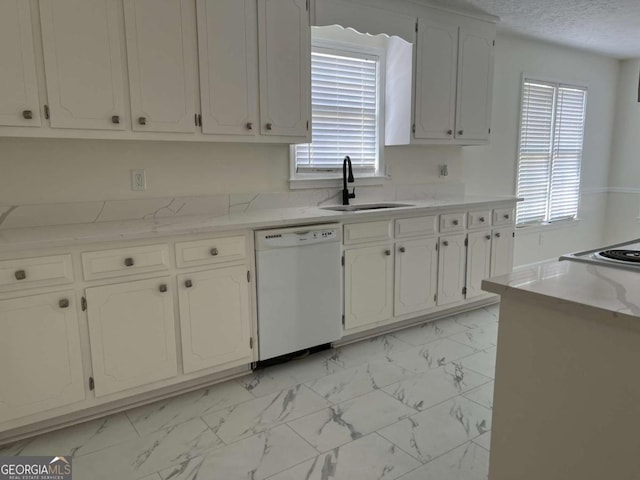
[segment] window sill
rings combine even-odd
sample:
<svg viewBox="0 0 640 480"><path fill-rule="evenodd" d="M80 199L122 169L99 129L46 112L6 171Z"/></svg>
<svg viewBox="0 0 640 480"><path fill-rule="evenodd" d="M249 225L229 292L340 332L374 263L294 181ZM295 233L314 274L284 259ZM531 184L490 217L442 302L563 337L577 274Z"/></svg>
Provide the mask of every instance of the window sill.
<svg viewBox="0 0 640 480"><path fill-rule="evenodd" d="M577 219L559 221L557 222L548 223L537 225L525 226L527 225L519 226L516 225L516 235L523 235L531 233L551 231L561 229L573 227L577 227L580 222L580 218L575 218Z"/></svg>
<svg viewBox="0 0 640 480"><path fill-rule="evenodd" d="M323 188L342 188L343 184L343 180L341 176L340 177L308 178L293 178L289 180L290 189ZM348 186L350 188L362 186L370 186L383 185L388 178L383 176L370 176L368 177L355 177L355 183L349 183Z"/></svg>

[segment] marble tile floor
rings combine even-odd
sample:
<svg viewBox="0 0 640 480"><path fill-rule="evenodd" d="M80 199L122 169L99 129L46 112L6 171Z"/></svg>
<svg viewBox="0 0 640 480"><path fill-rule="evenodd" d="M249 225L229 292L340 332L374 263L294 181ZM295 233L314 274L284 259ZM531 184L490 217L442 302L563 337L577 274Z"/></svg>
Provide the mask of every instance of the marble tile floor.
<svg viewBox="0 0 640 480"><path fill-rule="evenodd" d="M498 317L498 305L494 305L313 355L306 358L260 370L239 379L26 440L0 448L0 455L73 455L74 480L116 479L123 480L380 480L486 480L488 468Z"/></svg>

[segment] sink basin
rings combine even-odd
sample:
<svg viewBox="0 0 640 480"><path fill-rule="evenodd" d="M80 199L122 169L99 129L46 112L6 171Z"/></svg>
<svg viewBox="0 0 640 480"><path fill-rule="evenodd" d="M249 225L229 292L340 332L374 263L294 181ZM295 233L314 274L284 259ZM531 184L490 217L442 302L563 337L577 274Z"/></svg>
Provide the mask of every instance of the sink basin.
<svg viewBox="0 0 640 480"><path fill-rule="evenodd" d="M320 207L324 210L349 212L362 211L384 209L388 209L404 207L410 207L415 205L408 204L388 203L377 203L373 204L347 205L342 205L327 207Z"/></svg>

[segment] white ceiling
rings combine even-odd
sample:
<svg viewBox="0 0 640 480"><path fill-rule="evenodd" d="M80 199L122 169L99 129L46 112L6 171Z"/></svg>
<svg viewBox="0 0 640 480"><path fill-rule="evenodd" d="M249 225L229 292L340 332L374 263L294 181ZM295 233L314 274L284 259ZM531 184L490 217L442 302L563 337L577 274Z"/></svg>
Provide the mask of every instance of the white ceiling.
<svg viewBox="0 0 640 480"><path fill-rule="evenodd" d="M619 58L640 58L640 0L436 0L435 3L463 9L480 11L500 17L500 29L584 49Z"/></svg>

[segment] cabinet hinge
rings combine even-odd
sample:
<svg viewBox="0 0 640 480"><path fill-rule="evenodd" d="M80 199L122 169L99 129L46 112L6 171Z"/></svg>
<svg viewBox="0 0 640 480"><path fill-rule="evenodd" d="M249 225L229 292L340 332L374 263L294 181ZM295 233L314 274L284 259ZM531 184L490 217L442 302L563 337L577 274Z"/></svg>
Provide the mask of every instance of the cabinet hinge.
<svg viewBox="0 0 640 480"><path fill-rule="evenodd" d="M439 251L439 244L437 241L435 247L436 251Z"/></svg>
<svg viewBox="0 0 640 480"><path fill-rule="evenodd" d="M307 119L306 126L307 131L309 131L309 122Z"/></svg>
<svg viewBox="0 0 640 480"><path fill-rule="evenodd" d="M489 128L488 131L489 134L491 134L491 128Z"/></svg>
<svg viewBox="0 0 640 480"><path fill-rule="evenodd" d="M462 294L466 296L467 292L467 288L466 286L462 288Z"/></svg>
<svg viewBox="0 0 640 480"><path fill-rule="evenodd" d="M202 126L202 114L198 114L198 122L199 126Z"/></svg>
<svg viewBox="0 0 640 480"><path fill-rule="evenodd" d="M87 309L87 302L86 297L83 296L81 299L81 307L82 311L86 311Z"/></svg>
<svg viewBox="0 0 640 480"><path fill-rule="evenodd" d="M345 316L343 313L342 318L342 325L345 326Z"/></svg>
<svg viewBox="0 0 640 480"><path fill-rule="evenodd" d="M416 129L416 125L414 124L416 123L412 124L412 131L415 135Z"/></svg>
<svg viewBox="0 0 640 480"><path fill-rule="evenodd" d="M512 232L512 238L515 238L515 232Z"/></svg>
<svg viewBox="0 0 640 480"><path fill-rule="evenodd" d="M44 115L45 119L49 119L50 117L50 112L49 107L46 103L44 106Z"/></svg>
<svg viewBox="0 0 640 480"><path fill-rule="evenodd" d="M344 266L345 264L345 259L344 254L341 258L341 265Z"/></svg>
<svg viewBox="0 0 640 480"><path fill-rule="evenodd" d="M418 21L416 21L415 26L415 32L418 32L418 27L419 29L418 25L419 25Z"/></svg>
<svg viewBox="0 0 640 480"><path fill-rule="evenodd" d="M89 379L89 387L92 392L95 388L95 384L94 379L95 378L91 377Z"/></svg>
<svg viewBox="0 0 640 480"><path fill-rule="evenodd" d="M306 0L306 10L309 11L310 7L310 0Z"/></svg>
<svg viewBox="0 0 640 480"><path fill-rule="evenodd" d="M467 246L468 248L468 238L465 238L464 244L466 248Z"/></svg>
<svg viewBox="0 0 640 480"><path fill-rule="evenodd" d="M250 343L249 341L250 347L250 349L253 349L253 339L254 338L250 337Z"/></svg>
<svg viewBox="0 0 640 480"><path fill-rule="evenodd" d="M434 294L434 303L438 302L437 301L437 294Z"/></svg>
<svg viewBox="0 0 640 480"><path fill-rule="evenodd" d="M247 270L247 282L250 283L251 281L251 275L249 270Z"/></svg>

